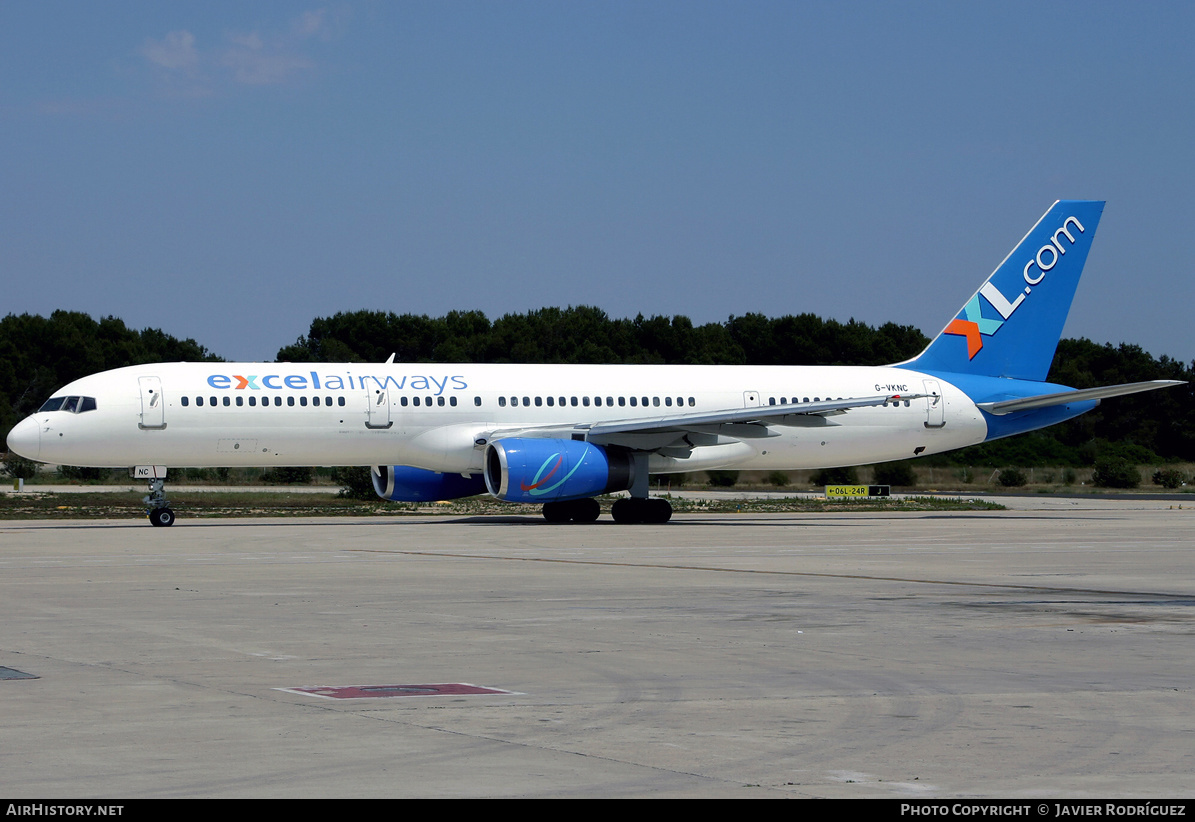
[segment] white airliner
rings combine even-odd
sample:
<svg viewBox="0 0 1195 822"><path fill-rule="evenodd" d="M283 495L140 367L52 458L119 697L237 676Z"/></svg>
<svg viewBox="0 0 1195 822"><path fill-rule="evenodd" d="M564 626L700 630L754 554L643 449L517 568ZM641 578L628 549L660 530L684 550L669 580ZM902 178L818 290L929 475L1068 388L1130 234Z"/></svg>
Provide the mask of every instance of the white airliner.
<svg viewBox="0 0 1195 822"><path fill-rule="evenodd" d="M487 492L500 500L543 503L543 515L550 521L593 521L599 516L598 495L629 490L611 512L618 522L667 522L672 512L667 500L648 498L648 474L719 469L798 469L858 465L933 454L1047 426L1084 413L1105 398L1179 384L1159 381L1077 390L1044 382L1104 205L1098 201L1060 201L1055 203L925 350L910 361L883 367L425 364L156 363L105 371L70 383L8 434L9 449L29 459L76 466L125 467L149 482L148 515L154 526L170 526L175 518L163 491L166 467L305 466L372 466L375 490L384 499L410 501L453 499Z"/></svg>

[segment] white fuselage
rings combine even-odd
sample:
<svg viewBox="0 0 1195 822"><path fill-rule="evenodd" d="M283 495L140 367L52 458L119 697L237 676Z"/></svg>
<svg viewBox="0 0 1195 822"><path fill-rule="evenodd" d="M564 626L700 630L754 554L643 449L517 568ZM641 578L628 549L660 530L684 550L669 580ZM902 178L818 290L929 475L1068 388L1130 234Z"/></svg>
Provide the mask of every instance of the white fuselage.
<svg viewBox="0 0 1195 822"><path fill-rule="evenodd" d="M81 413L37 412L15 427L9 441L22 455L45 462L100 467L151 465L209 467L224 466L407 465L443 472L481 472L484 441L521 432L559 429L565 439L576 426L827 399L892 394L936 395L824 416L795 416L788 422L763 429L740 425L711 425L684 454L668 448L653 434L637 446L632 434L620 443L651 451L652 472L679 472L712 468L793 469L866 464L949 450L984 441L988 425L969 397L946 380L898 367L587 365L176 363L121 368L76 380L55 395L95 398L95 408Z"/></svg>

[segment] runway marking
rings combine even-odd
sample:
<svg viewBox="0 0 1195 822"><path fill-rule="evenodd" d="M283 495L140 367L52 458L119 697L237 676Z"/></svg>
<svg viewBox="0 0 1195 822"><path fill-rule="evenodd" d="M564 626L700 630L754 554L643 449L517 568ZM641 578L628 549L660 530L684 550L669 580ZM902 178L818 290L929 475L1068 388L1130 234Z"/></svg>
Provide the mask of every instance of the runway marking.
<svg viewBox="0 0 1195 822"><path fill-rule="evenodd" d="M441 696L474 695L524 695L518 692L467 683L382 685L370 686L326 686L273 689L291 693L334 699L366 699Z"/></svg>
<svg viewBox="0 0 1195 822"><path fill-rule="evenodd" d="M623 562L536 557L499 556L458 553L388 549L363 549L345 549L353 552L449 558L550 563L612 567L643 568L777 576L807 577L852 580L864 580L993 589L1008 589L1045 592L1151 597L1195 601L1195 597L1188 593L1153 592L1006 583L993 583L895 577L874 575L730 568L695 565Z"/></svg>

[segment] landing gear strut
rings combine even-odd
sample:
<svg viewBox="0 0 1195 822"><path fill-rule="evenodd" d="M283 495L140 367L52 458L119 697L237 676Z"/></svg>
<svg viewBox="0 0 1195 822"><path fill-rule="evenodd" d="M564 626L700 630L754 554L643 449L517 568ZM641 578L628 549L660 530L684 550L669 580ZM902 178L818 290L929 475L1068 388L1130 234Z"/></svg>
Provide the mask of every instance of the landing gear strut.
<svg viewBox="0 0 1195 822"><path fill-rule="evenodd" d="M147 514L152 525L156 527L168 527L174 524L176 517L165 496L164 489L164 479L156 478L149 480L148 493L143 499L143 503L147 506Z"/></svg>
<svg viewBox="0 0 1195 822"><path fill-rule="evenodd" d="M615 522L622 524L663 524L670 520L672 513L672 506L666 499L648 497L649 483L648 454L644 452L634 452L633 482L630 488L630 497L617 500L613 505L611 513Z"/></svg>

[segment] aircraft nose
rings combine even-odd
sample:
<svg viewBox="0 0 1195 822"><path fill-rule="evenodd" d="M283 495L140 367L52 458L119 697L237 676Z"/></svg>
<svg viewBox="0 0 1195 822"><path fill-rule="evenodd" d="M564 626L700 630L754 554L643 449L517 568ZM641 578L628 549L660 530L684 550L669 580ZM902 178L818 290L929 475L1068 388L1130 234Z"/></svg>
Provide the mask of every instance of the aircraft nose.
<svg viewBox="0 0 1195 822"><path fill-rule="evenodd" d="M11 429L7 437L7 446L10 451L22 457L35 460L39 458L40 448L40 424L31 416L24 419Z"/></svg>

